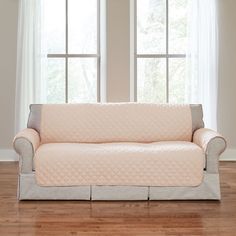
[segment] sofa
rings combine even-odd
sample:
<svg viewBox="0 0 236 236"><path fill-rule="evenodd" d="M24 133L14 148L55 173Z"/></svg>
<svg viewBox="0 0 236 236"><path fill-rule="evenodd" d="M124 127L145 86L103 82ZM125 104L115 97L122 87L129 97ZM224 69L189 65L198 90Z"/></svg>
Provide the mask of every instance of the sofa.
<svg viewBox="0 0 236 236"><path fill-rule="evenodd" d="M27 128L17 134L14 139L13 144L15 150L19 155L19 169L18 200L181 200L206 199L219 200L221 196L218 164L220 154L226 149L226 141L221 135L212 130L204 128L202 106L197 104L190 105L186 104L175 105L169 104L119 103L93 104L31 104Z"/></svg>

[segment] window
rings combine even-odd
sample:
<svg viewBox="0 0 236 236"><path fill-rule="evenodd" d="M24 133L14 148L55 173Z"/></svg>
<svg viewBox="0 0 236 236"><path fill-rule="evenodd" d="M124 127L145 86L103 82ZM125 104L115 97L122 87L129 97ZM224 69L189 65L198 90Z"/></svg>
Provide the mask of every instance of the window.
<svg viewBox="0 0 236 236"><path fill-rule="evenodd" d="M180 103L184 102L185 78L185 59L187 31L187 0L135 0L135 21L135 34L135 45L134 52L135 50L134 68L135 66L134 84L135 90L134 94L135 100L141 102L176 103Z"/></svg>
<svg viewBox="0 0 236 236"><path fill-rule="evenodd" d="M100 22L99 9L99 0L47 0L45 3L45 7L44 18L47 42L47 65L48 63L46 88L47 92L47 103L66 103L89 102L95 102L100 100L100 44L99 40L100 36L99 27Z"/></svg>

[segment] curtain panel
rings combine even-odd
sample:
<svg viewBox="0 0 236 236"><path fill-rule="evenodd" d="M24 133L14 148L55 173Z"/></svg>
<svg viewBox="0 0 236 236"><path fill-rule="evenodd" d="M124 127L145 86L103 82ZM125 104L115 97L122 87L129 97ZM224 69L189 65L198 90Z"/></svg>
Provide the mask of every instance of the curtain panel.
<svg viewBox="0 0 236 236"><path fill-rule="evenodd" d="M218 31L217 0L189 0L188 15L188 37L187 54L187 71L185 89L185 99L187 103L201 103L203 106L204 121L206 126L213 129L217 129L217 108L218 86Z"/></svg>
<svg viewBox="0 0 236 236"><path fill-rule="evenodd" d="M46 51L44 45L44 41L45 39L43 29L44 29L42 21L43 11L43 0L20 0L19 3L18 30L17 55L17 68L16 83L15 106L15 131L17 132L22 129L26 127L28 114L29 114L29 105L32 103L42 103L46 101L45 91L46 65Z"/></svg>

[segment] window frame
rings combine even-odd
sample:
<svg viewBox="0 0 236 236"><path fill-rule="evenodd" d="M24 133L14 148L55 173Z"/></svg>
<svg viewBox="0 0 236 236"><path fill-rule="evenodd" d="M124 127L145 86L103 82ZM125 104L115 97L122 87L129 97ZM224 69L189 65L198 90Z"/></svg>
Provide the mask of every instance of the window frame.
<svg viewBox="0 0 236 236"><path fill-rule="evenodd" d="M153 59L158 58L165 58L166 60L166 103L169 103L169 59L174 58L186 58L186 54L170 54L169 51L169 0L165 0L166 5L166 9L165 13L166 21L165 33L166 39L166 49L165 54L138 54L137 51L137 1L139 0L133 0L133 5L134 9L133 16L134 17L133 22L134 25L133 30L134 37L133 44L133 49L134 53L133 64L134 68L133 75L133 98L134 102L138 102L137 85L137 70L138 70L137 66L137 62L139 58L149 58Z"/></svg>
<svg viewBox="0 0 236 236"><path fill-rule="evenodd" d="M101 74L100 76L101 70L101 62L100 49L101 51L100 44L100 0L97 0L97 53L95 54L69 54L68 51L69 46L68 41L69 37L68 36L68 19L69 15L68 10L68 4L69 0L65 0L65 49L65 53L58 53L60 54L54 53L49 53L47 54L47 58L54 59L58 58L62 58L65 59L65 103L68 103L68 92L69 94L68 87L68 81L69 77L68 64L69 58L93 58L97 60L97 102L100 102L101 98L100 88L101 84Z"/></svg>

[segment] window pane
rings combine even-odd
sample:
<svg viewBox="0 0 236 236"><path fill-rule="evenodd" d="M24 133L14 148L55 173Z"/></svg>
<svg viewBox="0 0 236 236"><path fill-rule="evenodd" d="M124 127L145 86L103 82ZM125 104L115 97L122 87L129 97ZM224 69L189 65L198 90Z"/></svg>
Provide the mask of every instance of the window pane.
<svg viewBox="0 0 236 236"><path fill-rule="evenodd" d="M65 59L61 58L51 58L53 59L48 59L48 73L47 86L46 84L47 90L47 102L50 103L65 103Z"/></svg>
<svg viewBox="0 0 236 236"><path fill-rule="evenodd" d="M176 53L179 54L185 54L186 50L187 36L187 1L189 0L169 0L169 53L172 54Z"/></svg>
<svg viewBox="0 0 236 236"><path fill-rule="evenodd" d="M161 54L165 53L166 47L166 0L137 0L137 54Z"/></svg>
<svg viewBox="0 0 236 236"><path fill-rule="evenodd" d="M161 59L157 58L151 58L153 59L147 58L139 58L137 62L137 100L140 102L152 102L165 103L166 101L166 60L162 58Z"/></svg>
<svg viewBox="0 0 236 236"><path fill-rule="evenodd" d="M169 99L170 103L184 103L185 86L186 74L186 62L185 58L171 58L173 59L169 59Z"/></svg>
<svg viewBox="0 0 236 236"><path fill-rule="evenodd" d="M95 58L71 58L70 60L69 58L68 71L69 76L68 81L68 99L70 103L83 102L96 102L97 100L97 59Z"/></svg>
<svg viewBox="0 0 236 236"><path fill-rule="evenodd" d="M69 53L80 54L97 54L97 0L68 0L68 25L69 49Z"/></svg>
<svg viewBox="0 0 236 236"><path fill-rule="evenodd" d="M46 33L47 49L48 53L65 53L65 18L66 20L65 11L65 0L47 0L46 2L45 0L44 13L45 13L44 18L44 25Z"/></svg>

